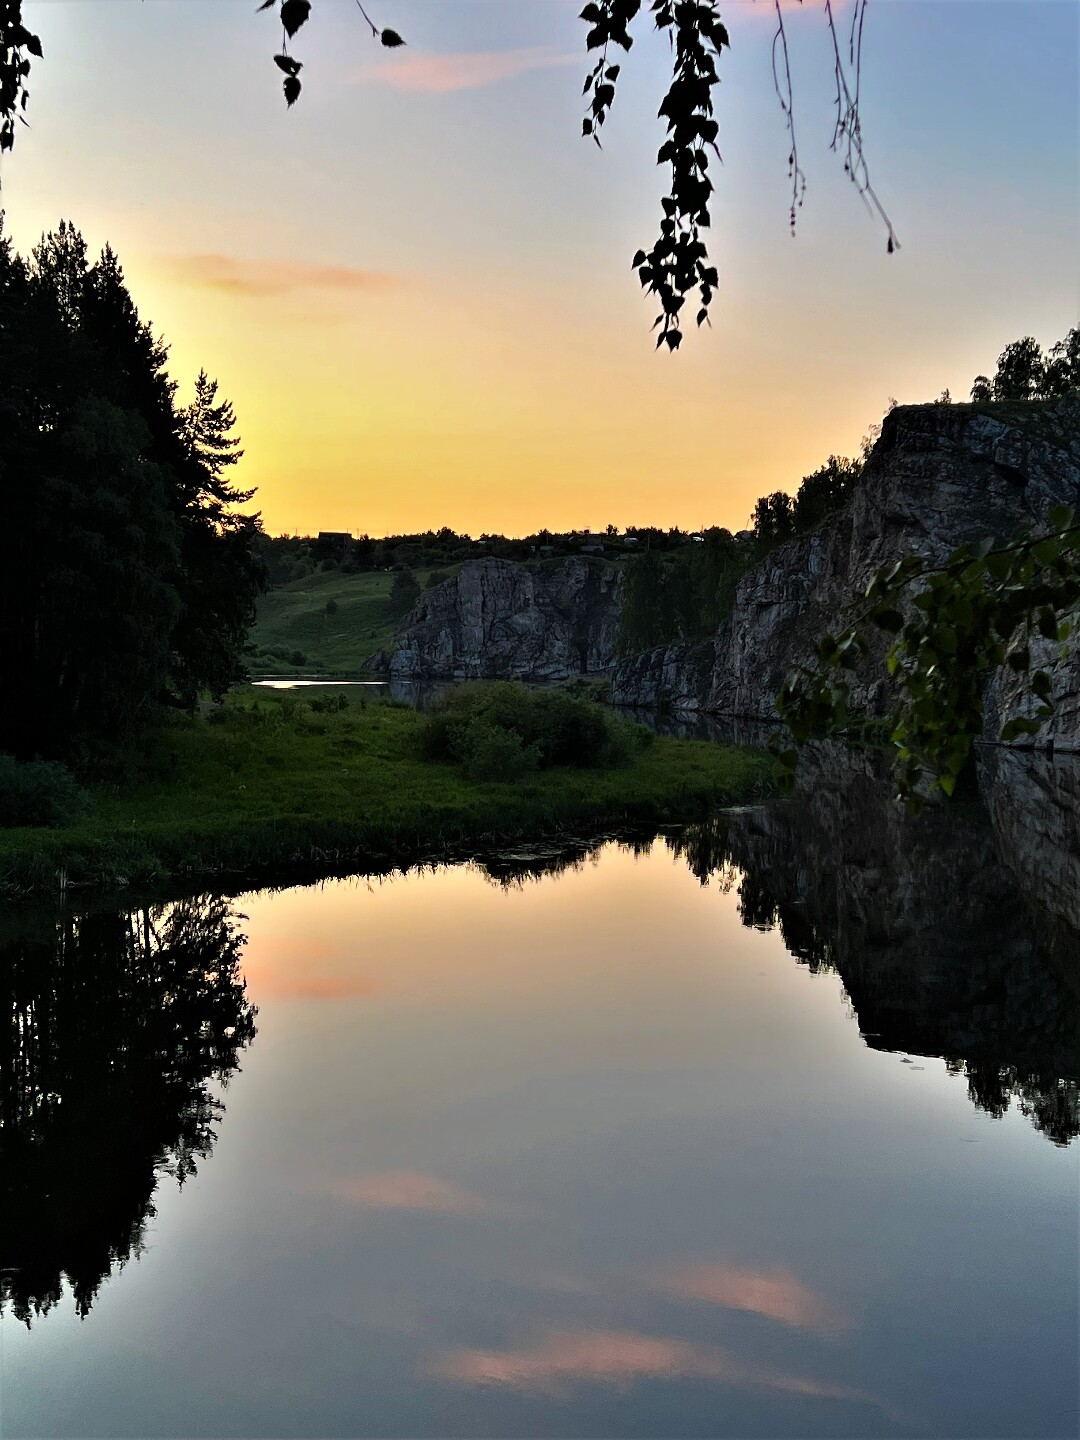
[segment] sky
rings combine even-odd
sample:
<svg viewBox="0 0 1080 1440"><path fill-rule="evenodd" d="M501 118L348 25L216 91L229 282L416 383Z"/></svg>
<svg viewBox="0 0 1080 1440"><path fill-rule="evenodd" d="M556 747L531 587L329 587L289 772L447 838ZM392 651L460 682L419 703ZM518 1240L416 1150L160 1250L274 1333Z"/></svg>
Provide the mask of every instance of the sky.
<svg viewBox="0 0 1080 1440"><path fill-rule="evenodd" d="M768 0L731 0L720 8L731 37L717 97L720 153L710 246L721 279L710 328L688 335L677 356L653 351L652 309L629 264L654 239L665 172L655 167L668 49L642 15L600 150L580 138L586 31L571 0L370 0L369 14L407 39L402 50L378 46L352 0L320 0L290 50L304 63L302 98L286 111L273 59L281 28L251 0L26 0L26 19L44 44L31 76L30 121L1 172L7 229L24 252L63 216L77 224L94 250L113 244L141 313L171 345L171 371L185 396L203 366L235 404L245 451L243 474L271 534L347 530L375 535L449 526L472 534L629 525L744 526L758 494L796 486L831 453L852 454L888 405L965 394L1009 341L1029 333L1049 345L1080 319L1080 7L1071 0L871 0L864 41L863 130L873 178L902 243L894 256L831 152L833 79L822 0L785 0L801 156L809 185L794 241L788 232L788 144L769 69L773 21Z"/></svg>

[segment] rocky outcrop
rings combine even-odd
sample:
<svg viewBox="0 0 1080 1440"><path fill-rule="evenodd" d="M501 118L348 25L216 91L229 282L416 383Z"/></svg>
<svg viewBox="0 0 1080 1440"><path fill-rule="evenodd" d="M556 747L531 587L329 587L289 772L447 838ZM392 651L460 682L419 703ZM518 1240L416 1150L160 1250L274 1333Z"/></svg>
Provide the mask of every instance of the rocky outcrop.
<svg viewBox="0 0 1080 1440"><path fill-rule="evenodd" d="M677 709L769 719L782 678L807 657L823 632L837 632L853 621L869 581L879 568L912 552L937 561L961 543L1046 523L1053 505L1080 503L1080 396L1051 405L996 406L993 414L977 413L967 406L934 405L898 408L889 415L851 505L812 534L776 549L739 584L732 616L715 638L713 665L704 664L702 646L675 646L619 662L613 674L613 699L623 705L665 704ZM1080 657L1061 662L1054 658L1055 684L1060 704L1049 732L1080 739ZM853 684L853 703L871 713L879 713L886 699L881 666L870 665ZM1017 688L1001 678L993 705L999 719L1024 703Z"/></svg>
<svg viewBox="0 0 1080 1440"><path fill-rule="evenodd" d="M602 561L575 557L533 566L489 557L465 564L457 576L426 592L404 621L386 667L393 678L421 677L425 679L514 678L536 681L563 680L575 675L605 672L614 660L620 619L621 573Z"/></svg>

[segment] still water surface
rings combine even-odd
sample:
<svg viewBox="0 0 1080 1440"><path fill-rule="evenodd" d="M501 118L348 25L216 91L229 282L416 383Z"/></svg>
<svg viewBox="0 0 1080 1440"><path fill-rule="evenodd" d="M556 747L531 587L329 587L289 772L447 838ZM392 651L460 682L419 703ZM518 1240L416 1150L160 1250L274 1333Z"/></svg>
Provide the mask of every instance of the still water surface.
<svg viewBox="0 0 1080 1440"><path fill-rule="evenodd" d="M705 831L636 847L609 841L553 874L541 862L467 866L59 922L49 1024L39 995L2 1058L23 1084L4 1117L53 1148L54 1164L25 1148L26 1184L6 1178L0 1424L6 1436L1067 1436L1076 1434L1078 1299L1075 993L991 915L994 944L1022 980L1017 996L992 955L977 998L958 1002L954 958L926 904L851 947L851 896L810 920L797 889L821 886L803 862L769 870L770 845L792 840L748 813L735 840ZM111 954L122 1036L60 975L85 956ZM8 936L4 964L41 969L41 931L28 922ZM887 979L875 992L860 969L877 946ZM926 969L913 990L902 964Z"/></svg>

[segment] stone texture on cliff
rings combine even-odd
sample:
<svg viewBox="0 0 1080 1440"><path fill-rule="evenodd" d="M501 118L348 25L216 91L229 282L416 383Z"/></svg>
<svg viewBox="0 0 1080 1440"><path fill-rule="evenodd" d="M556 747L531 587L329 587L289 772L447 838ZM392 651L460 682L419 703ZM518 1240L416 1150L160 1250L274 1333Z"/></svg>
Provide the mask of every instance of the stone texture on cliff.
<svg viewBox="0 0 1080 1440"><path fill-rule="evenodd" d="M421 677L426 679L511 678L552 681L606 670L614 658L620 618L622 574L603 561L574 557L532 566L490 557L466 563L455 577L425 593L400 627L388 667L394 678Z"/></svg>
<svg viewBox="0 0 1080 1440"><path fill-rule="evenodd" d="M613 676L613 697L619 705L666 704L681 709L770 719L783 676L808 657L823 632L838 633L854 620L869 580L879 568L911 552L938 561L961 543L1047 523L1052 505L1080 503L1080 396L1052 405L1000 405L979 413L968 406L930 405L899 408L890 413L850 506L811 535L777 548L739 584L732 615L714 641L715 661L711 669L701 664L701 647L676 646L618 663ZM1080 737L1080 664L1072 657L1053 666L1063 706L1047 733ZM872 665L853 684L853 703L874 714L885 702L881 665ZM1003 689L998 710L1006 715L1021 701L1014 690Z"/></svg>

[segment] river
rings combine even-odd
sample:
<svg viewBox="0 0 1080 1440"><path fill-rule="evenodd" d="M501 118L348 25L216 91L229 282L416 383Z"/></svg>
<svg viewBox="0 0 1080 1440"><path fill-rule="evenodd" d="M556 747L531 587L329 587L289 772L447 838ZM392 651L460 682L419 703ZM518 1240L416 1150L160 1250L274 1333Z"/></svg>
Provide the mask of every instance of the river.
<svg viewBox="0 0 1080 1440"><path fill-rule="evenodd" d="M3 1225L0 1229L0 1435L9 1436L1065 1436L1077 1433L1080 970L1075 931L1076 868L1049 821L1021 844L1007 806L1020 781L992 776L982 806L911 819L894 810L872 766L824 756L801 798L655 837L594 838L385 878L124 907L86 903L0 916ZM1035 788L1073 803L1069 779Z"/></svg>

